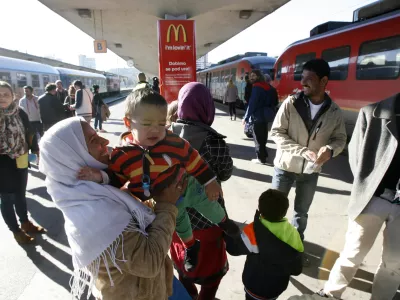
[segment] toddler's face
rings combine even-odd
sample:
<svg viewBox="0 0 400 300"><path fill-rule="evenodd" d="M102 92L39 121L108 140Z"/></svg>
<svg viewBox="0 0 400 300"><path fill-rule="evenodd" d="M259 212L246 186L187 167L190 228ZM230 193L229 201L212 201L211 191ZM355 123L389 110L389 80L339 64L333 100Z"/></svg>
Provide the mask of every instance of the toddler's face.
<svg viewBox="0 0 400 300"><path fill-rule="evenodd" d="M137 143L144 148L154 146L160 141L164 139L166 134L165 130L167 114L167 107L164 107L152 105L139 105L136 109L134 116L131 121L125 118L125 122L131 131L134 138Z"/></svg>

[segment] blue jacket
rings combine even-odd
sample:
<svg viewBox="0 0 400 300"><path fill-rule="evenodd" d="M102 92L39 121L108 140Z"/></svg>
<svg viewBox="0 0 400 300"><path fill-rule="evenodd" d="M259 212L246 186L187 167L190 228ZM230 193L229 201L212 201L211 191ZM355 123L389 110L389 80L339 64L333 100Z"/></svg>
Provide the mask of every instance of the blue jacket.
<svg viewBox="0 0 400 300"><path fill-rule="evenodd" d="M253 86L249 103L244 119L247 124L250 120L255 123L261 123L272 122L275 116L276 112L275 106L276 98L275 100L276 94L273 89L268 83L264 82L256 82Z"/></svg>

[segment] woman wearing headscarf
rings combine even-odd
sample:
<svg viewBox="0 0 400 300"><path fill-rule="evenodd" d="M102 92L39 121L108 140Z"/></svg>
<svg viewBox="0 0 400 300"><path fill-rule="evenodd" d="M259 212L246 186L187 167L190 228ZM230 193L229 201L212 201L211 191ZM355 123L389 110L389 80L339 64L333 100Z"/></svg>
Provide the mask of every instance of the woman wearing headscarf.
<svg viewBox="0 0 400 300"><path fill-rule="evenodd" d="M224 140L226 137L220 134L211 128L215 115L215 108L213 99L208 89L201 83L194 82L186 84L180 91L178 98L178 118L177 122L172 124L170 130L189 141L192 146L199 151L205 161L206 160L213 170L219 182L228 180L232 174L233 162L229 153L229 149ZM172 245L170 250L171 256L178 270L180 280L184 285L191 296L195 298L198 294L198 300L205 300L214 299L221 280L228 270L228 264L223 237L222 230L217 226L211 223L195 210L191 208L188 210L195 239L200 240L201 244L200 252L198 258L201 263L197 267L194 272L189 273L184 270L183 264L185 253L185 247L177 235L174 233ZM195 283L201 285L200 293L198 293ZM224 201L221 197L218 201L224 208Z"/></svg>
<svg viewBox="0 0 400 300"><path fill-rule="evenodd" d="M171 261L168 257L168 252L175 226L177 213L176 202L184 189L185 183L172 184L157 196L154 211L124 192L111 186L77 179L78 173L83 166L98 169L106 169L109 161L107 145L109 141L97 135L91 126L82 119L75 117L64 120L55 125L45 134L40 143L41 151L40 171L46 175L46 187L53 200L64 216L65 228L72 254L74 270L74 276L72 282L72 294L79 299L83 293L87 283L89 287L89 294L93 292L96 298L104 300L165 300L172 294L173 278L173 270Z"/></svg>
<svg viewBox="0 0 400 300"><path fill-rule="evenodd" d="M14 99L14 95L11 87L7 82L0 81L0 186L1 212L4 220L18 243L25 244L34 242L34 238L28 234L45 233L45 231L42 227L34 225L28 218L27 210L26 191L28 176L28 154L29 148L33 153L38 154L38 147L35 133L31 129L29 119L26 113L19 107ZM15 212L18 215L21 227L18 224Z"/></svg>
<svg viewBox="0 0 400 300"><path fill-rule="evenodd" d="M238 98L238 90L236 85L234 84L232 79L230 79L226 89L224 100L224 103L227 102L229 106L229 111L231 120L236 120L236 101Z"/></svg>

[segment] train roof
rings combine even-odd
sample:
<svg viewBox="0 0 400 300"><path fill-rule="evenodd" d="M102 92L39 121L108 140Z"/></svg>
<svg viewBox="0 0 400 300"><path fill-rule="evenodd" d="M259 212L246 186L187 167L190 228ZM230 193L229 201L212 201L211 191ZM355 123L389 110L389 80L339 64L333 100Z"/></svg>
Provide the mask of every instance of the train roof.
<svg viewBox="0 0 400 300"><path fill-rule="evenodd" d="M316 40L344 32L354 29L359 28L376 23L396 18L400 16L400 10L396 10L396 11L386 14L369 19L352 23L346 26L341 27L321 34L315 35L311 37L297 41L289 45L283 52L283 53L290 48L294 46L302 44L307 42Z"/></svg>
<svg viewBox="0 0 400 300"><path fill-rule="evenodd" d="M0 57L0 69L14 71L22 71L26 72L39 73L59 75L59 73L56 68L44 64L18 59L1 56Z"/></svg>
<svg viewBox="0 0 400 300"><path fill-rule="evenodd" d="M262 56L254 56L250 57L246 57L227 63L223 64L219 64L206 69L201 70L198 72L210 71L232 65L236 64L242 61L247 61L252 64L270 63L273 65L276 61L276 59L272 57Z"/></svg>
<svg viewBox="0 0 400 300"><path fill-rule="evenodd" d="M101 74L88 72L84 71L77 70L64 68L58 67L56 67L60 74L65 75L72 75L85 77L89 77L105 79L107 78L105 76Z"/></svg>

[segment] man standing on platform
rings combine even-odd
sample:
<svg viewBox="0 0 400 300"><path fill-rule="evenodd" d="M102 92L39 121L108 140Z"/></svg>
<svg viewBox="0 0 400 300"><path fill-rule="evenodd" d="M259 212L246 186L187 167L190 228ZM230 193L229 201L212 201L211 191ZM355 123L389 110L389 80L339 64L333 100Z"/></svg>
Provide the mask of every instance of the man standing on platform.
<svg viewBox="0 0 400 300"><path fill-rule="evenodd" d="M24 89L25 96L19 100L19 106L23 109L28 116L30 122L31 128L36 132L34 133L39 134L40 137L43 136L43 126L41 122L40 110L39 108L38 99L39 98L34 95L33 94L33 88L30 86L25 86Z"/></svg>
<svg viewBox="0 0 400 300"><path fill-rule="evenodd" d="M70 106L71 109L76 111L75 112L76 116L78 116L82 117L90 124L92 117L92 112L93 94L88 88L84 87L82 82L78 80L77 80L73 82L76 91L75 98L75 104Z"/></svg>
<svg viewBox="0 0 400 300"><path fill-rule="evenodd" d="M323 164L341 153L345 146L347 141L344 121L342 111L331 99L325 91L330 73L330 68L327 62L321 59L314 59L307 62L303 67L301 83L303 91L289 97L282 104L277 114L271 129L271 136L277 145L277 152L274 164L274 173L272 187L281 191L288 195L294 182L296 182L296 191L293 224L299 232L304 241L304 232L307 226L308 214L316 189L319 173ZM309 259L305 258L305 266Z"/></svg>
<svg viewBox="0 0 400 300"><path fill-rule="evenodd" d="M139 73L138 76L138 83L134 89L135 90L145 88L151 88L149 83L146 81L146 77L145 73Z"/></svg>
<svg viewBox="0 0 400 300"><path fill-rule="evenodd" d="M56 84L52 83L47 84L45 89L46 93L39 97L38 102L40 110L41 119L43 126L44 131L46 131L52 126L65 118L65 113L63 104L57 99L56 94Z"/></svg>
<svg viewBox="0 0 400 300"><path fill-rule="evenodd" d="M57 87L56 92L56 96L60 102L60 103L64 104L64 102L68 95L68 91L64 89L62 84L61 80L57 80L55 83Z"/></svg>
<svg viewBox="0 0 400 300"><path fill-rule="evenodd" d="M386 100L361 108L349 147L349 160L354 179L348 214L349 220L345 245L331 272L324 289L317 293L324 297L332 296L339 299L346 288L353 278L357 270L372 247L383 225L385 224L381 262L375 275L372 287L372 300L391 300L395 295L400 283L400 175L399 171L400 161L400 93Z"/></svg>

